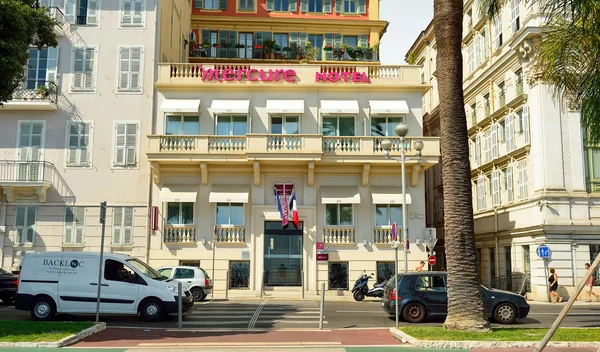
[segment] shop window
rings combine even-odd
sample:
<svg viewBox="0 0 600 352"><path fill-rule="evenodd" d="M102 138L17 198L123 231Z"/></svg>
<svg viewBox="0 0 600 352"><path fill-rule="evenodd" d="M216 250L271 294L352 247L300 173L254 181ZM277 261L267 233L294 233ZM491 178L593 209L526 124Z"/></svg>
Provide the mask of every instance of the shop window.
<svg viewBox="0 0 600 352"><path fill-rule="evenodd" d="M229 289L249 289L250 277L250 261L230 261L229 268Z"/></svg>
<svg viewBox="0 0 600 352"><path fill-rule="evenodd" d="M394 275L395 267L395 263L393 262L377 262L377 271L376 275L377 283L381 283L388 280Z"/></svg>
<svg viewBox="0 0 600 352"><path fill-rule="evenodd" d="M330 290L349 290L349 270L348 272L349 262L330 262L328 265L328 282Z"/></svg>

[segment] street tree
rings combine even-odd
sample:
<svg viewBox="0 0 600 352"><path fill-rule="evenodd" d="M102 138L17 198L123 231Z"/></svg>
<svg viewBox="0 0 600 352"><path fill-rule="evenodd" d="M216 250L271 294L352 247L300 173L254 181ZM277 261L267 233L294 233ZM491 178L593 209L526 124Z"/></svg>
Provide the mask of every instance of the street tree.
<svg viewBox="0 0 600 352"><path fill-rule="evenodd" d="M15 90L20 86L25 73L28 56L28 50L30 46L40 47L49 46L57 46L57 41L53 29L57 23L55 19L50 16L47 9L39 6L38 0L0 0L0 103L10 100Z"/></svg>
<svg viewBox="0 0 600 352"><path fill-rule="evenodd" d="M448 273L447 278L448 314L444 325L446 329L481 332L491 332L490 325L486 318L479 278L476 252L472 200L471 175L466 117L464 107L463 83L462 36L463 10L463 0L434 0L434 30L437 47L437 71L439 98L444 205L445 236L446 256Z"/></svg>

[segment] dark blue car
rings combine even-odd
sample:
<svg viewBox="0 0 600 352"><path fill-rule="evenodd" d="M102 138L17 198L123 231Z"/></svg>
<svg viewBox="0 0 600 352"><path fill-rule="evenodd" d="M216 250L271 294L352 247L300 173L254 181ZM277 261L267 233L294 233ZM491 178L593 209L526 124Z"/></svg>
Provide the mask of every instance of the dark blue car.
<svg viewBox="0 0 600 352"><path fill-rule="evenodd" d="M425 272L402 273L399 277L398 288L399 315L407 322L416 323L422 322L429 316L447 316L446 272ZM504 324L512 324L515 320L524 318L528 315L530 307L523 296L510 292L486 288L482 286L482 290L486 312L489 318L493 318L496 322ZM396 291L393 286L394 277L387 282L381 303L382 307L389 314L395 317L395 299Z"/></svg>

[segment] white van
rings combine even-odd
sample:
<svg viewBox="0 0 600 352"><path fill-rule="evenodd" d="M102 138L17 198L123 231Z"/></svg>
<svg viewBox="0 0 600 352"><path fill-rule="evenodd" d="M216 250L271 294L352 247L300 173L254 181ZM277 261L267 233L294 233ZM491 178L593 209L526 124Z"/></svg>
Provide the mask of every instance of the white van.
<svg viewBox="0 0 600 352"><path fill-rule="evenodd" d="M18 291L15 297L15 308L21 310L30 310L33 320L50 320L56 313L85 314L92 314L96 312L98 280L99 253L83 252L27 252L24 256L20 273ZM103 258L103 278L101 284L101 295L100 314L141 314L144 319L151 321L162 320L168 313L178 313L177 298L177 283L161 275L142 261L127 255L107 253ZM184 286L183 312L192 308L193 298L187 287Z"/></svg>

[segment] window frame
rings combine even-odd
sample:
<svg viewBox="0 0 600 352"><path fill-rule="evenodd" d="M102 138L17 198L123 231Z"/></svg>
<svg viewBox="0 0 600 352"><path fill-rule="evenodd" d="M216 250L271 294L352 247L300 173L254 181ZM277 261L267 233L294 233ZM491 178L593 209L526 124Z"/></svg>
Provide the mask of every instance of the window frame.
<svg viewBox="0 0 600 352"><path fill-rule="evenodd" d="M257 9L257 5L256 0L236 0L236 12L252 12L256 13ZM241 4L245 5L252 4L252 8L242 8Z"/></svg>
<svg viewBox="0 0 600 352"><path fill-rule="evenodd" d="M197 119L198 125L198 133L192 136L200 135L200 115L198 114L174 113L170 112L164 114L164 126L163 131L165 135L180 136L187 136L188 134L181 133L177 134L169 134L167 131L168 121L169 117L180 117L180 121L179 131L184 133L185 129L185 117L192 117Z"/></svg>
<svg viewBox="0 0 600 352"><path fill-rule="evenodd" d="M529 198L528 189L528 160L525 159L518 161L517 167L518 171L519 197L520 200L525 200Z"/></svg>
<svg viewBox="0 0 600 352"><path fill-rule="evenodd" d="M397 226L401 228L402 228L404 219L402 219L402 205L400 204L374 204L374 213L375 219L374 223L377 228L391 228L393 222L391 216L391 211L392 207L399 208L400 212L401 222L397 222ZM386 214L388 225L378 225L377 222L377 209L378 207L382 207L385 206L386 208Z"/></svg>
<svg viewBox="0 0 600 352"><path fill-rule="evenodd" d="M476 191L477 199L477 211L485 211L487 207L486 196L486 189L485 185L486 177L483 175L479 175L476 181L477 193Z"/></svg>
<svg viewBox="0 0 600 352"><path fill-rule="evenodd" d="M65 15L65 20L71 24L71 25L80 26L96 27L100 28L101 20L102 15L101 10L102 7L101 0L96 0L96 6L95 11L96 23L92 24L89 24L90 11L89 0L87 4L86 10L85 23L80 23L79 18L84 16L79 16L80 8L80 0L72 0L73 14L68 14L67 7L71 5L67 3L72 1L68 0L65 0L63 4L62 10ZM69 19L71 16L74 18L70 21Z"/></svg>
<svg viewBox="0 0 600 352"><path fill-rule="evenodd" d="M342 3L342 14L358 14L359 12L359 5L358 0L343 0ZM351 5L354 4L355 10L350 12L351 8L350 7L348 11L346 11L346 4L349 7L353 6Z"/></svg>
<svg viewBox="0 0 600 352"><path fill-rule="evenodd" d="M521 0L511 0L511 25L513 33L513 34L517 32L521 29L520 18L520 4Z"/></svg>
<svg viewBox="0 0 600 352"><path fill-rule="evenodd" d="M15 246L24 247L31 247L35 246L36 239L37 235L37 224L38 210L36 205L16 205L15 210L14 240ZM27 235L30 228L27 224L28 222L28 218L29 208L35 208L35 218L31 226L32 234L31 241L28 241ZM24 208L23 224L18 224L17 220L18 218L18 213L20 208ZM19 236L19 230L21 230L21 235L25 229L25 239L23 242L23 235Z"/></svg>
<svg viewBox="0 0 600 352"><path fill-rule="evenodd" d="M290 12L289 9L290 1L294 1L292 0L273 0L273 11L271 12ZM280 9L277 9L277 4L279 3L280 5ZM285 1L285 6L283 6L284 4Z"/></svg>
<svg viewBox="0 0 600 352"><path fill-rule="evenodd" d="M68 120L66 123L66 131L64 161L63 165L65 168L82 169L91 169L93 166L92 158L93 150L93 142L94 120L89 120L77 121ZM89 125L89 129L88 142L87 148L88 160L87 164L81 164L80 161L76 164L70 164L69 159L70 139L72 135L71 132L71 124L85 124ZM81 154L80 149L76 148L79 154ZM80 136L78 133L78 144L79 142ZM79 155L79 159L81 159L81 155Z"/></svg>
<svg viewBox="0 0 600 352"><path fill-rule="evenodd" d="M70 73L71 77L69 87L69 92L73 94L95 94L97 90L98 71L99 45L91 45L85 47L75 46L71 48L71 69ZM77 73L78 74L75 70L76 54L74 53L78 50L84 50L84 53L85 54L87 52L85 50L94 50L94 54L93 65L91 73L92 77L91 81L92 83L92 88L89 89L85 88L85 84L82 84L81 88L74 88L75 78ZM87 55L84 56L84 59L82 63L82 68L86 65L88 61ZM85 75L85 70L82 70L79 74Z"/></svg>
<svg viewBox="0 0 600 352"><path fill-rule="evenodd" d="M492 205L496 207L501 205L500 186L500 173L498 169L494 169L491 174L492 192Z"/></svg>
<svg viewBox="0 0 600 352"><path fill-rule="evenodd" d="M355 209L354 204L348 203L339 203L335 204L325 204L324 221L325 226L328 227L342 228L347 227L354 227L355 225ZM341 206L349 206L347 205L351 206L352 212L351 211L352 223L349 225L341 225L341 216L340 218L341 210ZM338 225L334 225L328 224L327 219L327 207L333 205L337 206L337 219Z"/></svg>
<svg viewBox="0 0 600 352"><path fill-rule="evenodd" d="M85 246L86 219L87 207L83 206L65 206L65 212L63 222L63 246ZM84 214L83 217L82 224L78 226L77 223L77 214L82 210ZM73 219L71 222L67 222L67 212L69 208L72 208ZM77 243L77 231L79 226L82 230L82 238L81 243ZM71 226L71 241L67 241L67 228Z"/></svg>
<svg viewBox="0 0 600 352"><path fill-rule="evenodd" d="M164 213L165 215L165 225L176 227L182 227L195 226L196 224L195 219L196 221L195 213L196 215L196 202L164 202L166 208ZM168 223L169 217L168 209L170 204L178 204L179 209L178 212L178 223L174 224ZM192 204L192 223L183 223L183 212L182 212L184 204Z"/></svg>
<svg viewBox="0 0 600 352"><path fill-rule="evenodd" d="M271 134L280 135L273 133L273 118L281 118L282 120L282 133L281 135L297 135L301 134L301 118L302 114L270 114L269 117L269 133ZM287 122L287 118L296 118L299 120L297 121L298 127L298 132L296 133L288 133L286 128Z"/></svg>
<svg viewBox="0 0 600 352"><path fill-rule="evenodd" d="M498 49L503 46L504 42L503 41L503 25L502 12L495 17L494 18L492 22L493 34L493 46L494 50Z"/></svg>
<svg viewBox="0 0 600 352"><path fill-rule="evenodd" d="M139 120L114 120L113 123L113 137L112 150L113 154L111 162L111 169L139 169L141 163L139 159L140 148L140 144L141 124ZM126 143L127 134L125 134L124 161L122 165L117 163L117 139L118 125L121 124L125 124L125 133L127 129L127 125L134 124L137 126L136 131L135 160L135 164L128 164L126 155L128 147Z"/></svg>
<svg viewBox="0 0 600 352"><path fill-rule="evenodd" d="M355 137L357 132L356 126L356 122L357 116L355 115L326 115L322 117L321 126L321 133L325 137ZM351 136L341 136L340 133L340 119L352 119L353 125L353 130L354 134ZM324 132L324 125L325 119L330 119L335 117L336 121L336 134L334 135L326 135L322 132Z"/></svg>
<svg viewBox="0 0 600 352"><path fill-rule="evenodd" d="M249 115L245 114L215 114L214 135L217 136L244 136L249 133L249 119L250 121ZM233 126L234 123L233 118L235 117L245 117L246 121L246 130L245 134L241 135L237 135L233 134L234 129ZM223 118L228 116L229 120L229 134L226 135L222 135L218 134L218 132L219 118Z"/></svg>
<svg viewBox="0 0 600 352"><path fill-rule="evenodd" d="M119 45L117 52L117 83L116 92L119 94L135 94L140 95L144 93L144 76L145 66L144 68L145 60L145 45ZM122 65L121 52L124 48L129 50L129 59L128 63L129 67L128 74L128 88L121 88L121 76L122 70L121 63ZM140 49L139 69L138 74L139 88L132 88L132 76L133 72L131 68L133 60L132 57L133 49Z"/></svg>
<svg viewBox="0 0 600 352"><path fill-rule="evenodd" d="M147 4L147 0L138 0L142 2L141 11L141 23L133 23L134 15L135 11L133 7L130 10L132 14L131 17L131 23L123 23L124 15L124 11L125 3L129 1L129 2L133 3L137 0L121 0L119 27L122 28L145 28L146 26Z"/></svg>
<svg viewBox="0 0 600 352"><path fill-rule="evenodd" d="M245 203L239 203L233 202L226 203L228 202L216 202L215 205L215 225L219 227L245 227L246 207ZM232 224L232 204L241 204L242 210L242 223L240 224ZM228 206L228 224L219 224L217 220L218 218L217 210L219 206L220 205L224 205L227 204Z"/></svg>
<svg viewBox="0 0 600 352"><path fill-rule="evenodd" d="M372 124L374 121L380 119L385 119L385 123L386 127L390 124L390 119L400 119L400 123L405 122L407 116L403 115L374 115L370 117L370 126L371 136L374 137L398 137L394 134L395 135L388 135L389 130L388 132L387 127L385 130L385 134L384 136L378 135L373 135L373 127L377 125Z"/></svg>
<svg viewBox="0 0 600 352"><path fill-rule="evenodd" d="M135 206L112 206L111 232L111 246L116 247L129 247L134 245L135 229ZM125 243L125 231L127 228L125 224L126 214L126 210L131 210L132 214L131 215L132 220L130 225L131 229L131 234L130 243ZM117 211L121 211L121 224L117 226L120 227L120 241L115 241L115 230L118 228L115 225L115 214Z"/></svg>
<svg viewBox="0 0 600 352"><path fill-rule="evenodd" d="M325 13L325 1L329 1L331 0L308 0L308 5L306 13ZM314 9L317 9L317 6L319 1L321 2L321 7L320 11L310 11L311 7L311 2L314 2Z"/></svg>

